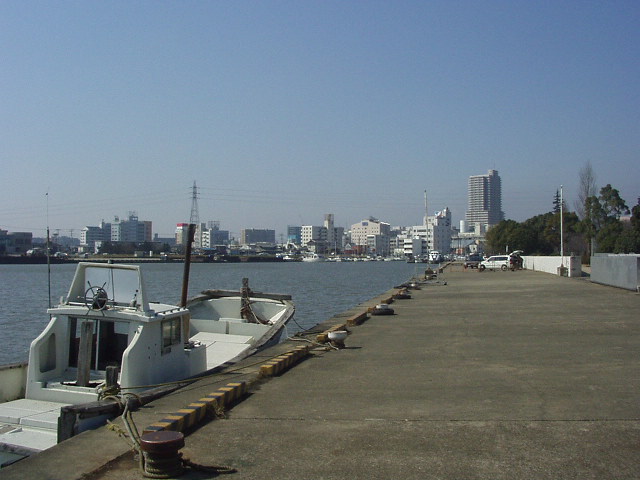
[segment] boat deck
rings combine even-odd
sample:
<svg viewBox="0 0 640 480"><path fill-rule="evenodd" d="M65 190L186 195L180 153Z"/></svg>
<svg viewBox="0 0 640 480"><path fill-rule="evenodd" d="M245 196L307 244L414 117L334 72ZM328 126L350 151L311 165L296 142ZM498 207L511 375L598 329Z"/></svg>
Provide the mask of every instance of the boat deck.
<svg viewBox="0 0 640 480"><path fill-rule="evenodd" d="M21 452L22 451L39 451L49 448L57 443L57 437L58 419L61 407L68 404L28 399L20 399L0 404L0 447L5 450Z"/></svg>
<svg viewBox="0 0 640 480"><path fill-rule="evenodd" d="M242 354L253 346L253 337L246 335L240 335L200 332L191 337L191 340L199 342L206 346L207 369L211 369L223 364L232 359Z"/></svg>

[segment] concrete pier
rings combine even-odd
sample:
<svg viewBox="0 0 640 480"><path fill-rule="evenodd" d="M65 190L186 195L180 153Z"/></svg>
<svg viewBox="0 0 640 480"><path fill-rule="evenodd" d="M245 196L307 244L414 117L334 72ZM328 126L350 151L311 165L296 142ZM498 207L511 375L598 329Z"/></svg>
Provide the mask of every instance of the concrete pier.
<svg viewBox="0 0 640 480"><path fill-rule="evenodd" d="M231 372L204 379L147 406L132 415L139 429L158 423L230 383L246 382L248 393L224 413L224 418L200 422L186 433L184 455L200 465L228 465L238 470L227 478L242 479L639 479L640 471L640 294L585 281L526 271L480 272L445 271L446 285L428 285L412 292L413 299L393 302L394 316L372 316L360 326L352 327L343 350L316 349L290 369L273 378L258 380L259 367L273 357L303 344L291 341L247 360ZM128 445L113 432L104 428L83 434L1 471L1 479L136 479L143 478ZM390 295L386 294L326 322L324 329L341 323ZM213 474L189 469L179 478L196 479L212 478Z"/></svg>

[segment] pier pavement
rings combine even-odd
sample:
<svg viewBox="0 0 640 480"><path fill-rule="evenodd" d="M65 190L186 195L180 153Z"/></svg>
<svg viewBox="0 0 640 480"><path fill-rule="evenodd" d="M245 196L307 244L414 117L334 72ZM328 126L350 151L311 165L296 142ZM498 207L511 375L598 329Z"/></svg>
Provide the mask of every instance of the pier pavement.
<svg viewBox="0 0 640 480"><path fill-rule="evenodd" d="M445 271L446 285L428 285L412 292L413 299L393 302L394 316L373 316L352 331L342 350L314 350L308 358L279 376L254 384L249 395L226 412L226 418L208 421L187 434L182 452L196 462L207 465L229 465L238 470L229 479L640 479L640 296L633 292L536 272L480 272L475 271ZM79 436L0 472L0 477L10 479L143 479L125 441L103 428ZM222 382L255 379L255 364L274 354L268 351L245 362L240 370L206 379L155 402L133 414L140 429L205 395ZM383 298L386 294L326 322L325 329ZM213 478L213 474L189 470L180 478L195 479ZM280 351L293 347L290 341L277 347Z"/></svg>

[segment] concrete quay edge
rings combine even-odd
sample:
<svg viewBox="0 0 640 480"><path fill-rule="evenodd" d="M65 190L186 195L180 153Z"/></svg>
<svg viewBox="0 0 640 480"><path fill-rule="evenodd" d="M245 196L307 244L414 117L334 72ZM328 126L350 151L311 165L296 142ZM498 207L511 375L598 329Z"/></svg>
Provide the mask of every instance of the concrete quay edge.
<svg viewBox="0 0 640 480"><path fill-rule="evenodd" d="M205 423L187 436L185 454L202 464L229 463L239 470L229 478L367 478L625 479L640 478L640 379L638 375L640 343L639 295L618 289L535 272L446 272L448 286L427 285L412 292L413 299L394 302L395 316L369 318L359 327L352 327L346 350L317 350L291 370L271 380L258 379L256 367L291 350L293 342L286 342L249 359L215 378L207 378L144 407L133 415L140 430L228 383L248 383L248 396L227 412L227 418ZM104 428L81 435L0 472L0 478L92 479L101 480L142 478L126 442ZM328 320L313 330L317 333L345 323L348 318L384 300L385 294ZM180 478L212 478L191 470Z"/></svg>
<svg viewBox="0 0 640 480"><path fill-rule="evenodd" d="M263 381L267 378L280 375L310 353L314 339L308 340L305 346L300 346L296 340L290 339L262 351L227 368L148 404L134 412L137 427L142 434L164 429L186 432L215 417L215 410L223 411L242 399L249 393L250 385ZM95 430L86 431L42 452L0 470L0 479L13 480L35 479L58 480L84 480L101 471L120 459L131 455L133 447L106 425ZM388 300L396 288L384 293L336 315L309 329L306 336L323 338L317 347L327 342L326 335L331 331L359 325L366 321L372 305ZM241 379L237 382L224 383L229 376ZM164 413L155 413L156 408ZM216 390L209 392L218 385Z"/></svg>

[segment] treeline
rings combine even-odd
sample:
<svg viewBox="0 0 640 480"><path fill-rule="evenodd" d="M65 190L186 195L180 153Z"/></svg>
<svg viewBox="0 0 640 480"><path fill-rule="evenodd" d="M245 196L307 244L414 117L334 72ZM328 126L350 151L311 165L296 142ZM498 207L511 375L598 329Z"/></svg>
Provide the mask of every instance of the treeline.
<svg viewBox="0 0 640 480"><path fill-rule="evenodd" d="M585 261L593 252L612 253L640 253L640 201L630 210L615 188L608 184L600 190L599 195L589 195L584 197L581 213L581 217L575 212L568 212L565 205L561 206L556 194L553 211L533 217L523 222L505 220L494 226L486 233L486 251L494 254L517 250L522 250L528 255L559 255L561 236L560 211L562 207L562 226L565 254L582 255ZM631 213L630 221L620 218Z"/></svg>

